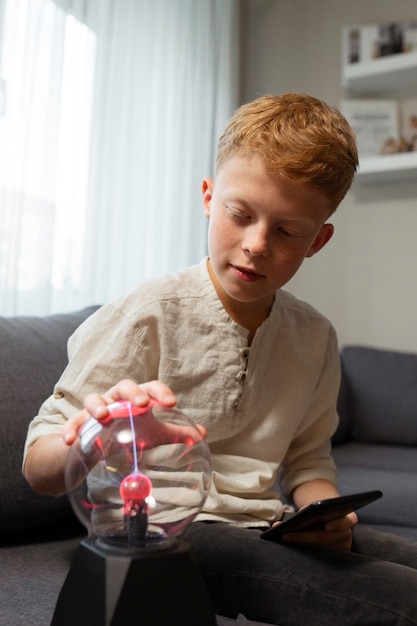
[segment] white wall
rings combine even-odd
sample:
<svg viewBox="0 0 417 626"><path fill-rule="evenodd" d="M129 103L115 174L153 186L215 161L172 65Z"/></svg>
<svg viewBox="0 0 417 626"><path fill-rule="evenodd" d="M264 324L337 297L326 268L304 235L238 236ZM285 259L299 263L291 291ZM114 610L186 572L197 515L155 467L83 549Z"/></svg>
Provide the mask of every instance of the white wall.
<svg viewBox="0 0 417 626"><path fill-rule="evenodd" d="M336 229L334 237L317 256L307 260L296 277L286 287L298 296L310 302L331 319L337 330L341 345L355 343L417 352L417 176L415 181L364 187L356 182L332 219ZM340 83L341 47L341 29L346 24L417 19L417 0L298 0L243 0L243 27L242 100L247 101L262 93L307 92L337 107L344 93Z"/></svg>

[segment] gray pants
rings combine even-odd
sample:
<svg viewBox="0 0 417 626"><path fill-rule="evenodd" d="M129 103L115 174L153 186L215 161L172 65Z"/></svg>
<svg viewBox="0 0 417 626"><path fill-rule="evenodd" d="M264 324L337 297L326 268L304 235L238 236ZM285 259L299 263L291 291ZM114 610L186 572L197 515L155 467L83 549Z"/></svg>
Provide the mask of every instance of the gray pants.
<svg viewBox="0 0 417 626"><path fill-rule="evenodd" d="M197 522L190 525L182 538L193 546L211 596L216 614L235 619L240 614L249 620L282 626L394 626L417 625L417 542L394 535L383 533L359 525L355 528L352 552L337 551L314 547L285 545L262 540L258 529L243 529L220 523Z"/></svg>

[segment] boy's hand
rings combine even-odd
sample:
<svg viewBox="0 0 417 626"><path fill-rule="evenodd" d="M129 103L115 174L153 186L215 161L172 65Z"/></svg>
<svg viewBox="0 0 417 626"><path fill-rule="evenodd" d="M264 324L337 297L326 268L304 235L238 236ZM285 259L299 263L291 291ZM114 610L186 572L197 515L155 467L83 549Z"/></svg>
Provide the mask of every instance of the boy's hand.
<svg viewBox="0 0 417 626"><path fill-rule="evenodd" d="M283 535L281 540L285 543L319 545L328 548L340 550L350 551L352 544L352 530L358 521L357 513L352 512L345 516L326 523L322 529L317 529L301 530Z"/></svg>
<svg viewBox="0 0 417 626"><path fill-rule="evenodd" d="M175 406L176 402L175 394L161 381L152 381L139 385L130 379L126 379L121 381L112 387L104 395L96 394L91 394L86 397L84 403L85 409L72 418L67 421L64 427L63 436L66 444L72 445L77 437L78 432L87 419L91 416L95 417L99 421L104 419L109 415L108 406L109 405L119 401L129 401L138 406L147 406L152 398L166 407Z"/></svg>

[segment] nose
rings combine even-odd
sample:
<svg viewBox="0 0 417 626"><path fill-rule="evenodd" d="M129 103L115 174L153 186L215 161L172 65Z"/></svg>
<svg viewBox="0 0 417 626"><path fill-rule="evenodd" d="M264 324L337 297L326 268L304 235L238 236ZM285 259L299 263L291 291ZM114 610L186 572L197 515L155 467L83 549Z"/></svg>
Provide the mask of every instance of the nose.
<svg viewBox="0 0 417 626"><path fill-rule="evenodd" d="M245 230L245 235L242 241L242 248L244 251L252 256L267 256L268 252L268 238L269 240L267 229L259 225L253 225Z"/></svg>

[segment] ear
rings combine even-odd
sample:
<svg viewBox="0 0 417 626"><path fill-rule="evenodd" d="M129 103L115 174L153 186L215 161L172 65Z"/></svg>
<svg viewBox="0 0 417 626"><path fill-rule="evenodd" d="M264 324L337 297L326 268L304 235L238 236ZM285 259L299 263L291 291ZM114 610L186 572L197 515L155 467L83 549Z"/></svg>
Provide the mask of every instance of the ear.
<svg viewBox="0 0 417 626"><path fill-rule="evenodd" d="M334 225L327 223L322 226L311 247L305 257L311 257L321 250L328 242L332 238L334 231Z"/></svg>
<svg viewBox="0 0 417 626"><path fill-rule="evenodd" d="M211 217L210 216L210 208L213 190L213 180L209 177L203 179L202 186L203 200L204 212L207 218Z"/></svg>

